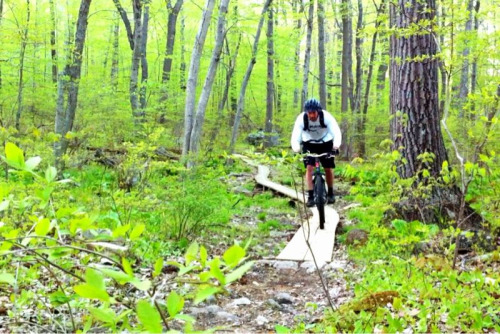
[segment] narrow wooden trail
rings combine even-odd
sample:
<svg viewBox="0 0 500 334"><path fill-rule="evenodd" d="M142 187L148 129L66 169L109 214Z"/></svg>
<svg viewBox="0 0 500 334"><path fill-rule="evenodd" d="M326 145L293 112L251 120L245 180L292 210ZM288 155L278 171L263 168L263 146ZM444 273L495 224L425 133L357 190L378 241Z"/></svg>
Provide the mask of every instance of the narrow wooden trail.
<svg viewBox="0 0 500 334"><path fill-rule="evenodd" d="M319 213L315 207L311 208L313 215L312 217L302 221L302 225L287 245L277 257L280 260L307 261L311 261L315 259L317 263L326 263L332 261L335 237L335 231L339 220L339 216L336 210L330 206L325 206L325 227L322 231L319 227ZM246 157L241 155L233 155L240 158L249 164L257 167L258 171L255 177L255 181L262 186L283 194L304 204L304 197L302 193L299 193L292 189L267 179L271 171L267 166L257 165Z"/></svg>

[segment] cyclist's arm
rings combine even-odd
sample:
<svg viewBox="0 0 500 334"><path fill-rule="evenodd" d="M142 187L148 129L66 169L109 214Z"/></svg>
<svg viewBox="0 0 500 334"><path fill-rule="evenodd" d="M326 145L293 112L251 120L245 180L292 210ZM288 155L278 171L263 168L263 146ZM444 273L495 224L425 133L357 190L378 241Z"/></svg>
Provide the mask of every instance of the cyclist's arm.
<svg viewBox="0 0 500 334"><path fill-rule="evenodd" d="M303 117L301 113L297 118L292 132L291 141L292 150L295 152L300 152L300 146L302 141L303 121Z"/></svg>
<svg viewBox="0 0 500 334"><path fill-rule="evenodd" d="M342 135L339 127L337 122L333 116L328 112L325 113L325 124L327 125L329 133L332 135L333 139L333 144L334 148L339 148L341 145L342 139Z"/></svg>

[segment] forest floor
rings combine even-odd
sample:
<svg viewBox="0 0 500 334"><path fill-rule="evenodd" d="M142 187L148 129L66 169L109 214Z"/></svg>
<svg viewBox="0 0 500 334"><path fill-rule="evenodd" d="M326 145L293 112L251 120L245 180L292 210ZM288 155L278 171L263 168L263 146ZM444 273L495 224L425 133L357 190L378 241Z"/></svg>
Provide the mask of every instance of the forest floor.
<svg viewBox="0 0 500 334"><path fill-rule="evenodd" d="M336 241L332 262L318 269L313 262L281 261L273 259L274 256L259 256L249 248L249 255L257 258L254 266L238 283L231 286L227 295L221 295L195 307L188 307L186 311L198 319L195 326L199 329L216 328L221 331L240 332L245 333L274 331L276 324L290 328L300 325L311 326L324 316L324 311L332 307L329 298L335 308L352 298L354 294L351 288L347 286L345 275L354 276L360 270L347 257L346 247ZM280 253L276 246L286 244L293 236L300 226L300 216L292 217L288 214L273 213L271 209L268 215L286 225L291 225L288 231L272 231L267 238L259 239L259 248ZM334 207L340 214L339 227L346 223L341 210L349 204L338 196ZM250 212L243 217L234 217L233 224L242 224L253 225L257 223L251 219L256 216ZM346 185L340 185L341 193L345 193ZM242 176L237 182L245 182ZM257 212L260 208L254 208Z"/></svg>

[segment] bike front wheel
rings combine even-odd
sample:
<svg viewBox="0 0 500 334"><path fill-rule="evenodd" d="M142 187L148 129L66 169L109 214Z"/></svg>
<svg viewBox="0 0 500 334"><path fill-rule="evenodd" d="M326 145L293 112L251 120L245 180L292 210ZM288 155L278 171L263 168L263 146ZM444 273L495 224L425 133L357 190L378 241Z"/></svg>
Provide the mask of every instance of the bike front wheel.
<svg viewBox="0 0 500 334"><path fill-rule="evenodd" d="M318 210L319 216L320 229L324 229L325 217L325 209L324 209L326 202L327 198L326 197L326 190L324 180L322 177L315 177L314 184L315 203Z"/></svg>

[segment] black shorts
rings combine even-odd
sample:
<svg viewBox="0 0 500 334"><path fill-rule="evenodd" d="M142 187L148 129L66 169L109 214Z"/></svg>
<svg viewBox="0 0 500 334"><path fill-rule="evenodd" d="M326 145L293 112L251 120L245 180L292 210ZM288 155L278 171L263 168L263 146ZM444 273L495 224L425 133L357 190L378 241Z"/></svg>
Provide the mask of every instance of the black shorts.
<svg viewBox="0 0 500 334"><path fill-rule="evenodd" d="M322 143L312 143L304 142L302 148L303 154L308 152L316 154L329 153L333 151L333 140ZM320 162L323 168L335 168L334 156L328 157L320 157ZM315 166L315 157L304 157L304 166L307 167L308 165Z"/></svg>

